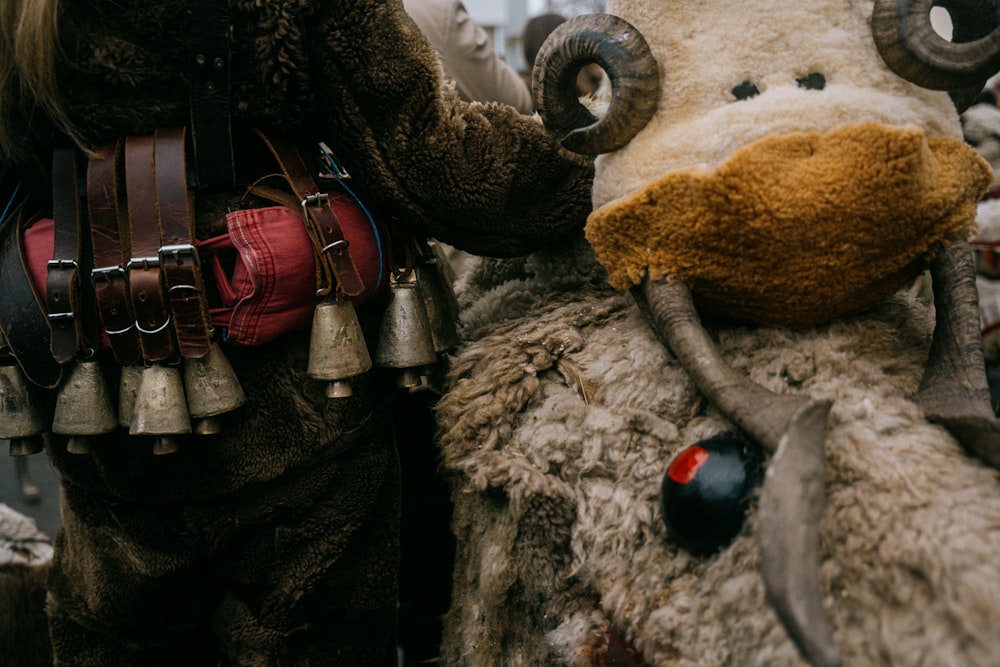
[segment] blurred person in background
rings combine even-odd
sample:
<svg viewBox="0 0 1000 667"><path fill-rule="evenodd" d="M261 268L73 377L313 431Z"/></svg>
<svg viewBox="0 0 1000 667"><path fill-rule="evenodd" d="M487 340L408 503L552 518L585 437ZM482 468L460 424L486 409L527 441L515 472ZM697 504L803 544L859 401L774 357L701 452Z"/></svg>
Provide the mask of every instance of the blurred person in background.
<svg viewBox="0 0 1000 667"><path fill-rule="evenodd" d="M440 56L445 76L455 82L458 93L464 101L501 102L514 107L524 114L533 114L533 105L529 89L514 70L496 53L488 34L469 14L461 0L404 0L404 7Z"/></svg>
<svg viewBox="0 0 1000 667"><path fill-rule="evenodd" d="M532 73L539 50L551 32L568 19L564 16L556 13L547 13L534 16L526 22L522 36L523 53L526 65L526 70L520 74L527 87L532 89ZM591 95L597 91L603 80L604 74L599 65L592 63L580 69L577 79L577 88L580 96Z"/></svg>

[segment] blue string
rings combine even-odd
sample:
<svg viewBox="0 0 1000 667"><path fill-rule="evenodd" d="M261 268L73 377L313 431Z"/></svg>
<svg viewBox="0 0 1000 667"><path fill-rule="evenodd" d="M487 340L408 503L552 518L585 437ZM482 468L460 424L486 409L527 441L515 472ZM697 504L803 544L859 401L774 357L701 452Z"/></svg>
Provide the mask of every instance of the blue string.
<svg viewBox="0 0 1000 667"><path fill-rule="evenodd" d="M13 205L22 183L23 182L19 180L2 213L0 213L0 227L6 222L9 213Z"/></svg>
<svg viewBox="0 0 1000 667"><path fill-rule="evenodd" d="M324 170L334 178L347 193L351 196L364 212L375 236L378 247L381 251L382 246L382 242L378 227L368 209L361 200L342 179L339 172L339 167L332 156L325 148L319 147L326 160L322 162ZM379 260L379 269L378 273L379 279L374 285L368 296L374 293L381 283L384 270L383 254L380 250L378 254ZM331 164L337 166L338 170L331 169Z"/></svg>

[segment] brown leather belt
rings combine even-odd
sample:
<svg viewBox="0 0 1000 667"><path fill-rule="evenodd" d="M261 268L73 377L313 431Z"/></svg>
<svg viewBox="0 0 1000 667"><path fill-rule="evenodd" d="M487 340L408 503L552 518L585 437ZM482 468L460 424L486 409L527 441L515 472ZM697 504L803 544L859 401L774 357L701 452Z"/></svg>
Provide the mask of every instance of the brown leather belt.
<svg viewBox="0 0 1000 667"><path fill-rule="evenodd" d="M193 214L193 190L188 187L187 176L185 129L181 128L157 130L155 134L155 170L158 214L161 244L158 253L161 269L168 294L179 353L185 358L200 358L208 354L211 336L209 322L209 313L197 253L192 241L194 233Z"/></svg>
<svg viewBox="0 0 1000 667"><path fill-rule="evenodd" d="M125 161L128 216L131 239L130 258L126 266L132 304L143 355L148 362L172 360L176 357L168 307L161 285L159 250L161 246L156 199L156 184L154 158L154 136L127 137L125 143Z"/></svg>
<svg viewBox="0 0 1000 667"><path fill-rule="evenodd" d="M119 196L119 173L122 141L113 145L97 148L87 165L87 200L94 259L93 275L97 303L101 321L110 342L116 360L123 365L139 364L142 359L124 266L125 258L121 229L123 217Z"/></svg>
<svg viewBox="0 0 1000 667"><path fill-rule="evenodd" d="M348 242L344 237L340 223L329 203L328 195L319 189L294 145L282 137L257 131L258 135L276 159L283 178L288 184L299 203L303 218L316 252L317 264L323 275L317 290L320 295L330 294L337 285L346 296L357 296L366 289L348 249Z"/></svg>

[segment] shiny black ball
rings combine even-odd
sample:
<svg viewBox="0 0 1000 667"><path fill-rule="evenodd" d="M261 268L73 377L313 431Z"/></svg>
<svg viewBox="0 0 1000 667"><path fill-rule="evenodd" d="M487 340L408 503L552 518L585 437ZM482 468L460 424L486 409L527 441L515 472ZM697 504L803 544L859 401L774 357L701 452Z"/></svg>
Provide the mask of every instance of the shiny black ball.
<svg viewBox="0 0 1000 667"><path fill-rule="evenodd" d="M724 547L740 532L753 495L762 478L762 457L758 447L737 433L725 432L680 451L672 460L661 485L661 512L670 537L683 547L697 555L709 555Z"/></svg>

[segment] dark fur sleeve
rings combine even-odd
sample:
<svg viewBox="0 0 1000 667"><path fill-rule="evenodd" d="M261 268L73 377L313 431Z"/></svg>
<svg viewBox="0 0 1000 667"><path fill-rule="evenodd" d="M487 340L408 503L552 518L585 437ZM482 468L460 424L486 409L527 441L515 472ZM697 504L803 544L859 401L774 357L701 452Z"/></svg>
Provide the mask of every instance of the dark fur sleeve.
<svg viewBox="0 0 1000 667"><path fill-rule="evenodd" d="M435 54L397 0L356 0L322 3L309 41L316 85L313 91L331 129L330 141L350 168L363 179L371 192L398 215L439 239L474 253L498 256L522 254L558 239L568 231L582 226L591 206L592 161L562 151L538 120L518 113L514 108L496 104L466 104L442 81Z"/></svg>

